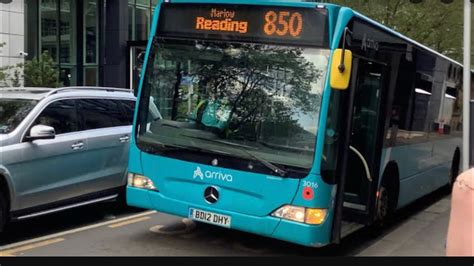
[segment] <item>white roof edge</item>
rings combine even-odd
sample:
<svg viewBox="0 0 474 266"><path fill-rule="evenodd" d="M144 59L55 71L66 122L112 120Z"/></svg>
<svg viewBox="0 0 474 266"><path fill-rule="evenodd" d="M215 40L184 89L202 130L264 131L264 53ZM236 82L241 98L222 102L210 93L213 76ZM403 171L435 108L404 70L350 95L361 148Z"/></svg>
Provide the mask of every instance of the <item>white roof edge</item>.
<svg viewBox="0 0 474 266"><path fill-rule="evenodd" d="M433 94L425 90L419 88L415 88L415 92L421 94L427 95L431 95Z"/></svg>
<svg viewBox="0 0 474 266"><path fill-rule="evenodd" d="M445 96L446 98L451 99L455 99L453 100L457 99L457 98L453 96L446 93Z"/></svg>

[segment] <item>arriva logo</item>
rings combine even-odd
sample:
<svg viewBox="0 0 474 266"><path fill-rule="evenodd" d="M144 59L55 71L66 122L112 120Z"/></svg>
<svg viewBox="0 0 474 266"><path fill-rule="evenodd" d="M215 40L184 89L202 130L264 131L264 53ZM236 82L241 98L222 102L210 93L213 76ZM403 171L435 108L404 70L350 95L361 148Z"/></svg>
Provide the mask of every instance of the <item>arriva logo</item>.
<svg viewBox="0 0 474 266"><path fill-rule="evenodd" d="M204 180L204 178L218 180L228 182L232 182L233 180L233 176L229 174L225 174L221 172L217 172L207 171L203 172L200 167L197 167L193 175L193 179L197 179L198 178L202 180Z"/></svg>
<svg viewBox="0 0 474 266"><path fill-rule="evenodd" d="M202 181L204 178L204 176L202 172L200 167L196 167L198 168L194 171L193 179L195 179L199 177Z"/></svg>
<svg viewBox="0 0 474 266"><path fill-rule="evenodd" d="M369 49L374 49L372 50L378 51L379 49L379 42L376 41L367 37L367 34L364 34L361 47L361 50L366 51Z"/></svg>

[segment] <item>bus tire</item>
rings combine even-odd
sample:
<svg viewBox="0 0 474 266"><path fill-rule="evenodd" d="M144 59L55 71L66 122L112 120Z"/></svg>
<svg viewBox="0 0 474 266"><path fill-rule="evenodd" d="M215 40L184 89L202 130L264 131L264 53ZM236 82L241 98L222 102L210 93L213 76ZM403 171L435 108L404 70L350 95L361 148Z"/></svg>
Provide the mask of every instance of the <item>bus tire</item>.
<svg viewBox="0 0 474 266"><path fill-rule="evenodd" d="M381 225L385 223L386 219L389 215L389 201L390 193L388 188L383 184L382 185L379 190L379 193L377 199L376 219L379 224Z"/></svg>
<svg viewBox="0 0 474 266"><path fill-rule="evenodd" d="M378 194L376 205L376 222L378 226L382 226L386 224L387 220L392 217L396 209L398 201L399 186L398 177L398 167L394 164L388 166L383 177L381 185L379 189Z"/></svg>
<svg viewBox="0 0 474 266"><path fill-rule="evenodd" d="M460 152L459 148L456 148L456 150L453 156L449 177L449 190L451 191L454 184L459 174L460 166Z"/></svg>

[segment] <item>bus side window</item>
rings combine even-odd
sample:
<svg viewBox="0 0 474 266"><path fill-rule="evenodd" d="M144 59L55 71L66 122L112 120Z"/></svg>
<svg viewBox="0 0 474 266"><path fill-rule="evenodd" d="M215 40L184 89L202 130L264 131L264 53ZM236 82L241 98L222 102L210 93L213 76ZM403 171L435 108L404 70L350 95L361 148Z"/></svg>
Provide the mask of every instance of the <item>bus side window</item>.
<svg viewBox="0 0 474 266"><path fill-rule="evenodd" d="M391 116L389 124L389 133L387 136L387 138L389 142L389 146L395 146L398 133L398 131L400 120L399 108L398 106L394 106L392 109Z"/></svg>

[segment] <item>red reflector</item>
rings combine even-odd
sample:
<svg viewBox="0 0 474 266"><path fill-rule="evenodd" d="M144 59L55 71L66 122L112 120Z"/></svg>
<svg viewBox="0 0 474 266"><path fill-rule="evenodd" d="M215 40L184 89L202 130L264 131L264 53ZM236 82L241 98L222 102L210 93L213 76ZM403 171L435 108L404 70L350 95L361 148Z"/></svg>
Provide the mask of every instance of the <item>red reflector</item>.
<svg viewBox="0 0 474 266"><path fill-rule="evenodd" d="M312 188L308 187L307 187L303 189L303 198L306 200L312 200L314 197L314 190Z"/></svg>

